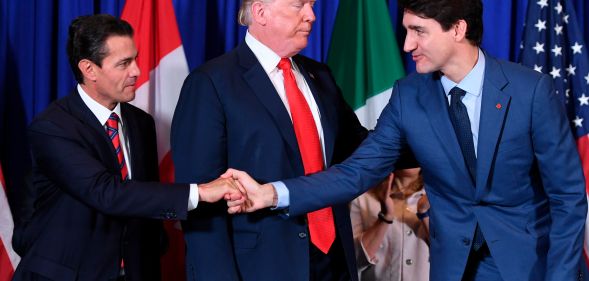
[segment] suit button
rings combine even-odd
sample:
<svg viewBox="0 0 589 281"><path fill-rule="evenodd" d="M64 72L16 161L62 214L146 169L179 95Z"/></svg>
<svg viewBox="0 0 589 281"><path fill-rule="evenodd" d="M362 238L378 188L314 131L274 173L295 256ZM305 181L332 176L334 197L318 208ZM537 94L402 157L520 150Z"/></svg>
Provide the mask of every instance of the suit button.
<svg viewBox="0 0 589 281"><path fill-rule="evenodd" d="M409 266L411 266L413 264L413 260L411 259L406 259L405 263Z"/></svg>
<svg viewBox="0 0 589 281"><path fill-rule="evenodd" d="M467 238L463 238L463 239L462 241L465 246L470 246L471 240Z"/></svg>
<svg viewBox="0 0 589 281"><path fill-rule="evenodd" d="M411 230L407 230L406 232L407 236L411 236L413 233L413 231Z"/></svg>
<svg viewBox="0 0 589 281"><path fill-rule="evenodd" d="M307 234L303 232L302 232L298 234L299 238L301 239L305 239L307 236Z"/></svg>

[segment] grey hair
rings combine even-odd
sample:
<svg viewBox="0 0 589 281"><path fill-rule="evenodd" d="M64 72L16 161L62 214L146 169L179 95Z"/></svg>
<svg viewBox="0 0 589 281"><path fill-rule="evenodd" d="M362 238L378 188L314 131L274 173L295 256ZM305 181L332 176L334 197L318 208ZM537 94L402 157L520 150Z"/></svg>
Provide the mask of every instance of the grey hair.
<svg viewBox="0 0 589 281"><path fill-rule="evenodd" d="M252 23L252 19L251 8L253 3L256 2L261 2L268 3L273 1L275 0L243 0L238 13L238 23L243 26L248 26Z"/></svg>

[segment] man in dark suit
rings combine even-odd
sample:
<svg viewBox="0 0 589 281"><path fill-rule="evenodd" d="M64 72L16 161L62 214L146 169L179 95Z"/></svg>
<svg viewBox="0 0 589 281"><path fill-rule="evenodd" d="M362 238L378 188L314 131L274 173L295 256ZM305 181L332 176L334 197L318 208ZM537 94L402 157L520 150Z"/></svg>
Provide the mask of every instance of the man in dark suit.
<svg viewBox="0 0 589 281"><path fill-rule="evenodd" d="M109 15L81 16L70 25L67 49L71 66L79 85L72 94L53 103L33 121L28 131L34 160L33 181L35 194L32 218L15 238L15 247L23 257L14 275L14 280L160 280L159 261L163 239L160 219L185 219L188 211L195 208L199 201L211 202L230 197L241 197L234 182L221 180L199 185L158 183L158 169L154 121L148 114L127 103L134 98L134 88L139 72L136 62L137 51L133 41L133 30L128 23Z"/></svg>
<svg viewBox="0 0 589 281"><path fill-rule="evenodd" d="M391 99L379 118L377 127L348 160L316 175L263 185L261 189L242 172L229 171L236 178L240 178L248 190L249 205L244 209L253 210L267 206L284 206L280 197L274 199L274 187L279 194L285 186L290 196L288 213L293 216L320 208L326 205L346 202L377 182L388 173L399 157L401 147L410 147L421 167L430 204L431 280L503 280L508 281L577 280L587 206L584 188L585 183L569 122L551 85L551 78L513 63L498 60L482 52L479 47L482 36L482 4L480 0L408 0L399 2L404 9L403 24L407 31L404 50L412 54L418 72L396 82ZM241 206L233 206L230 212L240 211Z"/></svg>
<svg viewBox="0 0 589 281"><path fill-rule="evenodd" d="M345 159L357 146L366 135L366 131L359 123L354 113L344 100L327 66L297 54L305 46L315 18L312 8L315 1L288 1L284 0L264 1L245 0L240 9L240 23L249 26L245 41L232 51L205 64L191 73L184 84L172 123L171 142L177 182L205 181L216 178L229 167L237 167L247 171L259 180L265 182L312 173ZM183 225L187 246L187 271L189 280L250 281L357 280L352 234L347 203L341 203L314 214L302 213L284 220L280 211L268 210L260 213L227 217L226 206L209 206L208 212L193 213ZM324 225L318 224L316 215L329 217Z"/></svg>

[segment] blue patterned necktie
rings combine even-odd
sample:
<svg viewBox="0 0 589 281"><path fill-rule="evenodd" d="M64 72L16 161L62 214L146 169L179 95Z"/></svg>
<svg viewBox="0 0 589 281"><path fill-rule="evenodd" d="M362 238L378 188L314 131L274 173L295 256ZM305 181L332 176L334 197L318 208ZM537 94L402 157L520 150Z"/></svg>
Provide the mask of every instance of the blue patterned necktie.
<svg viewBox="0 0 589 281"><path fill-rule="evenodd" d="M461 100L466 93L465 91L457 87L455 87L450 90L451 100L449 109L450 113L450 118L462 152L462 155L468 169L471 179L476 187L476 157L471 126L466 107ZM473 243L473 249L476 251L481 248L485 241L482 233L477 223Z"/></svg>

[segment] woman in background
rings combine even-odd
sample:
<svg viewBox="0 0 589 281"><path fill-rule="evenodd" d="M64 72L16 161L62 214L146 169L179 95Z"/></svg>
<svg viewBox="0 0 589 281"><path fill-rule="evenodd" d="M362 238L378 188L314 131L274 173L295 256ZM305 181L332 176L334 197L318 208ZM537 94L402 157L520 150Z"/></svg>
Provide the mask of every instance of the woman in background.
<svg viewBox="0 0 589 281"><path fill-rule="evenodd" d="M397 170L376 187L351 202L351 219L354 232L357 265L359 277L361 281L393 280L398 281L429 281L429 258L427 218L427 212L429 205L423 187L423 183L419 168Z"/></svg>

